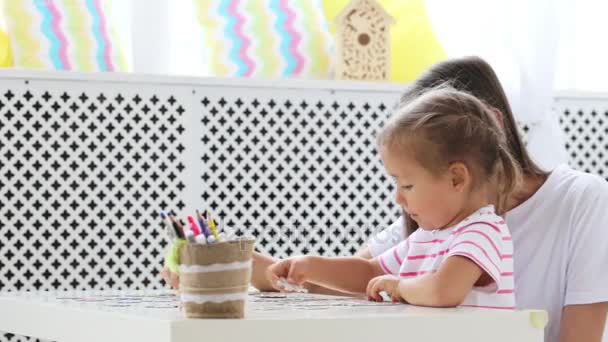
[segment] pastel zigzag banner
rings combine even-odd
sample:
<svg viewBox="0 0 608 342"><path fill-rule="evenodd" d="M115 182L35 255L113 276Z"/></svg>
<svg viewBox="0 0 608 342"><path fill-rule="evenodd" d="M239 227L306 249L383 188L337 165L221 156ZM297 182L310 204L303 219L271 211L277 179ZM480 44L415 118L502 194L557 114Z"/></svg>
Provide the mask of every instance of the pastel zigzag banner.
<svg viewBox="0 0 608 342"><path fill-rule="evenodd" d="M84 0L64 1L42 0L12 0L3 2L3 6L13 51L15 66L59 70L100 71L127 71L126 61L117 30L111 20L110 0Z"/></svg>
<svg viewBox="0 0 608 342"><path fill-rule="evenodd" d="M323 76L329 72L332 41L320 1L268 0L195 0L198 21L202 28L206 62L213 76L253 77Z"/></svg>

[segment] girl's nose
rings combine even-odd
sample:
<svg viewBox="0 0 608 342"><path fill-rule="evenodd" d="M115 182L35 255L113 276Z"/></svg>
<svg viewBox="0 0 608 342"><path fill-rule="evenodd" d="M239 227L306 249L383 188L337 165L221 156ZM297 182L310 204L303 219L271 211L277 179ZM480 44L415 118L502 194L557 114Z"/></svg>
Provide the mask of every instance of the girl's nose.
<svg viewBox="0 0 608 342"><path fill-rule="evenodd" d="M396 191L396 196L395 200L397 204L398 204L402 207L407 207L407 202L405 197L400 191Z"/></svg>

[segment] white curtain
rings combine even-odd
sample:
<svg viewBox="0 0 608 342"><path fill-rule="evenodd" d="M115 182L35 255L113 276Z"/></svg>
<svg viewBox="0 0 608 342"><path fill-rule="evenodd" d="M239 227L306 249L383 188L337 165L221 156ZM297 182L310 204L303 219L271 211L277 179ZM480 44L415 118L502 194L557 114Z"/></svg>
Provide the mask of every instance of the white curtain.
<svg viewBox="0 0 608 342"><path fill-rule="evenodd" d="M192 0L125 0L120 2L129 13L130 34L132 42L133 71L146 74L184 75L189 76L204 76L208 74L204 64L200 62L204 58L203 51L204 43L202 39L201 29L196 20L194 5Z"/></svg>
<svg viewBox="0 0 608 342"><path fill-rule="evenodd" d="M608 1L586 0L569 1L561 10L561 34L557 52L558 58L556 72L556 90L567 91L603 93L608 93L608 44L605 43L608 30L606 26L606 15L608 11Z"/></svg>
<svg viewBox="0 0 608 342"><path fill-rule="evenodd" d="M535 160L545 169L553 169L557 164L567 162L563 133L558 124L558 117L550 110L552 105L557 55L557 44L560 33L558 23L560 7L565 5L567 0L513 0L509 1L487 0L462 0L458 1L426 0L426 4L434 30L449 56L478 55L487 60L495 69L505 88L517 120L531 129L528 135L528 149Z"/></svg>
<svg viewBox="0 0 608 342"><path fill-rule="evenodd" d="M169 66L171 37L168 12L170 7L170 0L129 0L125 1L130 4L130 20L132 47L133 72L148 74L170 74L170 70Z"/></svg>

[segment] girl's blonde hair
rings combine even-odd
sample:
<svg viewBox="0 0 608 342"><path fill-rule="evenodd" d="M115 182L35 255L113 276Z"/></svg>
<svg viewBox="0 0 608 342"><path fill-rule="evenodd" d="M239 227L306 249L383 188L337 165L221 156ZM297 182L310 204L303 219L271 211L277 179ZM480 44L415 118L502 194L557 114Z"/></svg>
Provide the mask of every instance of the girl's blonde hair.
<svg viewBox="0 0 608 342"><path fill-rule="evenodd" d="M380 148L387 148L398 153L410 153L426 169L437 175L444 173L452 162L463 162L472 174L474 188L487 181L493 182L498 188L497 211L501 215L504 211L507 198L515 189L521 178L520 166L508 151L506 136L501 128L498 113L472 95L441 84L417 96L414 100L402 104L378 135L378 144Z"/></svg>

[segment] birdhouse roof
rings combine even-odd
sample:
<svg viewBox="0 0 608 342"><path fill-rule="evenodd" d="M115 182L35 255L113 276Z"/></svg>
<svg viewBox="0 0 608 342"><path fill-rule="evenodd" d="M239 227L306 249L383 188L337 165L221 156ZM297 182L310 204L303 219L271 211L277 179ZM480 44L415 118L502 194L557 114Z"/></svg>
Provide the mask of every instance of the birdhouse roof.
<svg viewBox="0 0 608 342"><path fill-rule="evenodd" d="M353 9L357 8L360 3L365 2L369 2L383 17L389 24L394 24L395 20L376 0L351 0L348 4L334 19L334 23L339 23L345 20L349 13L351 13Z"/></svg>

